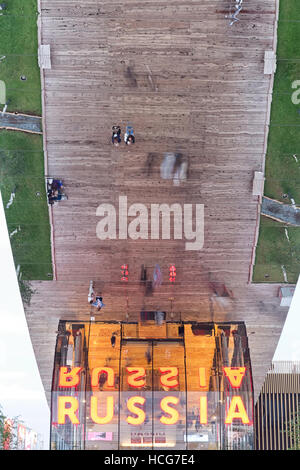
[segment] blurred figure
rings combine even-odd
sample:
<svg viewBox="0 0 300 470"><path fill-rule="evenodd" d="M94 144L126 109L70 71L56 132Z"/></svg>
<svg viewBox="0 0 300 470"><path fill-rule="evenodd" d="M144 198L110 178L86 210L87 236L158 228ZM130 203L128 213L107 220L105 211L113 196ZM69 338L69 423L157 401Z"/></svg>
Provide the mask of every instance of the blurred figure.
<svg viewBox="0 0 300 470"><path fill-rule="evenodd" d="M101 308L105 307L105 305L102 300L102 297L98 296L96 296L95 301L94 303L93 300L89 303L94 306L98 308L97 309L99 312L101 309Z"/></svg>
<svg viewBox="0 0 300 470"><path fill-rule="evenodd" d="M187 161L183 161L177 169L174 175L173 182L174 185L179 186L181 181L185 181L187 177L187 171L188 165Z"/></svg>
<svg viewBox="0 0 300 470"><path fill-rule="evenodd" d="M63 181L56 179L48 178L46 179L47 183L47 192L48 202L51 206L52 205L57 201L66 200L68 199L67 195L63 192L64 188Z"/></svg>
<svg viewBox="0 0 300 470"><path fill-rule="evenodd" d="M155 288L159 287L162 283L162 274L160 268L161 267L157 264L156 264L153 272L153 276L152 287Z"/></svg>
<svg viewBox="0 0 300 470"><path fill-rule="evenodd" d="M115 347L116 339L116 338L115 334L112 334L111 339L111 344L113 348Z"/></svg>
<svg viewBox="0 0 300 470"><path fill-rule="evenodd" d="M145 356L148 364L152 363L151 362L152 357L151 356L151 351L149 346L146 352L145 351Z"/></svg>
<svg viewBox="0 0 300 470"><path fill-rule="evenodd" d="M173 179L173 184L176 186L180 185L180 181L185 181L187 177L188 163L187 161L182 161L182 155L179 153L164 153L164 159L162 163L160 168L161 172L161 177L164 179Z"/></svg>
<svg viewBox="0 0 300 470"><path fill-rule="evenodd" d="M230 15L225 17L228 18L232 20L230 23L230 27L231 26L236 22L239 21L238 17L237 17L241 10L242 10L242 6L243 0L236 0L235 8L235 12L230 14L228 14Z"/></svg>
<svg viewBox="0 0 300 470"><path fill-rule="evenodd" d="M172 153L167 152L169 153L164 153L164 158L160 168L161 178L164 179L172 179L176 160L176 154Z"/></svg>
<svg viewBox="0 0 300 470"><path fill-rule="evenodd" d="M91 303L93 302L95 294L94 291L93 285L93 281L90 281L89 291L88 296L88 302Z"/></svg>
<svg viewBox="0 0 300 470"><path fill-rule="evenodd" d="M63 200L67 200L69 198L66 195L58 194L55 196L50 196L48 197L48 201L50 205L53 205L54 203L55 202Z"/></svg>
<svg viewBox="0 0 300 470"><path fill-rule="evenodd" d="M147 176L149 177L152 171L152 167L155 155L154 153L148 153L146 164Z"/></svg>
<svg viewBox="0 0 300 470"><path fill-rule="evenodd" d="M102 372L99 377L99 389L102 390L104 385L105 385L107 378L107 374L103 372Z"/></svg>

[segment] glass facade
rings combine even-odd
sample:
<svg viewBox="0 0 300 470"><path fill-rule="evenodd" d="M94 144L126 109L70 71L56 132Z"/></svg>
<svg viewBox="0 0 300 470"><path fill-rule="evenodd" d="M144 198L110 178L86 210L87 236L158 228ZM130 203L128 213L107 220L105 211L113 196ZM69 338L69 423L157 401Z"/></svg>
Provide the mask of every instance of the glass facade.
<svg viewBox="0 0 300 470"><path fill-rule="evenodd" d="M136 323L60 321L56 345L53 375L51 414L51 449L115 450L164 449L192 450L253 449L253 391L250 359L245 326L241 323L227 323L165 322L159 325L153 321Z"/></svg>

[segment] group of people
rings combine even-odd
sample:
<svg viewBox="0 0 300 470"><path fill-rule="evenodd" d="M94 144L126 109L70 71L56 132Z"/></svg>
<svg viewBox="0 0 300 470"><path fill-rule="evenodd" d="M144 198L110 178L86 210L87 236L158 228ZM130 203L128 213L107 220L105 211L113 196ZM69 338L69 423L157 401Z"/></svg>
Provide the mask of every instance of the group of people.
<svg viewBox="0 0 300 470"><path fill-rule="evenodd" d="M121 142L121 130L120 126L113 125L112 130L112 144L118 147ZM135 140L134 131L132 126L126 126L126 128L124 136L124 141L126 145L134 144Z"/></svg>
<svg viewBox="0 0 300 470"><path fill-rule="evenodd" d="M61 180L55 179L49 179L51 178L47 179L47 191L48 203L53 206L54 202L55 202L68 199L68 198L64 192L64 188L63 183Z"/></svg>

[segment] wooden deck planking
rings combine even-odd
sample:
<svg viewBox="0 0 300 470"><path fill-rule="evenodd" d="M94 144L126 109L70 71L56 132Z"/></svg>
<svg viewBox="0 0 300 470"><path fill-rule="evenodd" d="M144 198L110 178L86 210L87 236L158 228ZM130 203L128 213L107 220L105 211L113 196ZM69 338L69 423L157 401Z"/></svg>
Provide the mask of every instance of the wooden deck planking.
<svg viewBox="0 0 300 470"><path fill-rule="evenodd" d="M42 0L42 41L51 45L52 69L45 71L45 115L48 156L48 174L64 178L69 199L54 207L54 238L57 282L34 282L36 290L27 316L42 376L48 394L50 389L54 329L59 318L89 320L90 308L86 301L89 279L95 279L97 288L103 292L105 307L97 318L121 320L126 318L126 298L129 298L129 319L136 320L142 307L170 311L170 297L174 297L174 311L185 320L245 321L251 331L250 340L256 397L272 357L287 311L279 307L276 285L252 286L247 284L257 215L257 199L252 194L253 171L262 171L270 77L264 76L264 51L272 49L274 36L275 0L249 1L240 15L241 21L230 28L225 17L230 1L167 1L117 1ZM103 202L117 204L119 194L128 196L128 203L203 203L205 207L205 245L200 252L185 252L183 241L101 241L96 238L96 207ZM178 188L160 179L159 170L163 151L182 151L189 161L189 181ZM164 270L164 285L152 296L146 298L139 282L141 264L145 264L151 273L157 261ZM124 127L128 121L133 123L137 139L135 147L111 147L111 126L115 123ZM234 299L215 299L209 281L225 283L234 293ZM130 281L126 288L120 281L120 266L124 261L130 264ZM171 262L177 266L177 288L168 284L166 270ZM151 168L147 166L149 154L153 155ZM152 75L154 89L149 78L149 68Z"/></svg>

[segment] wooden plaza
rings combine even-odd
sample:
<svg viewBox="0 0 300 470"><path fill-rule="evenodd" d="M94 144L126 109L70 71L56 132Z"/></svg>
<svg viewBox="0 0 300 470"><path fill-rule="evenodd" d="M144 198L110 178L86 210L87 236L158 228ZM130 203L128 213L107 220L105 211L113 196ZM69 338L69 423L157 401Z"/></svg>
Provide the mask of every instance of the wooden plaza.
<svg viewBox="0 0 300 470"><path fill-rule="evenodd" d="M278 285L251 284L251 276L260 200L253 192L254 172L263 172L273 75L264 73L264 52L273 50L276 34L277 0L248 0L240 16L240 20L231 26L226 18L233 3L228 0L85 0L40 0L40 45L50 45L52 68L42 69L44 134L46 175L63 179L69 199L52 206L53 237L52 244L55 281L33 281L34 294L26 314L39 368L48 398L50 394L56 332L59 319L88 321L92 310L87 300L90 279L94 281L95 291L102 294L105 307L91 314L100 320L138 321L140 310L159 310L167 312L167 319L224 322L245 321L249 340L256 398L270 365L288 309L279 307ZM196 204L204 204L204 247L200 250L186 251L185 240L120 239L100 240L95 233L100 218L96 214L97 207L104 202L118 207L119 196L127 196L128 204ZM160 167L165 152L179 152L188 163L188 178L179 185L161 178ZM134 126L136 140L135 145L114 147L111 141L112 125L120 125L123 132L128 122ZM157 263L161 269L162 283L149 294L141 280L141 266L146 267L150 280ZM169 268L176 265L176 283L169 282ZM128 264L128 282L121 281L123 264Z"/></svg>

